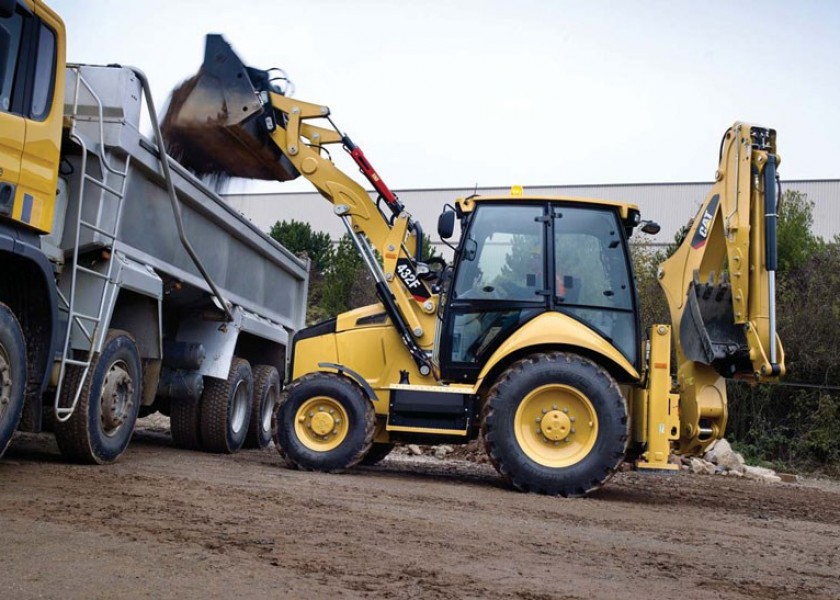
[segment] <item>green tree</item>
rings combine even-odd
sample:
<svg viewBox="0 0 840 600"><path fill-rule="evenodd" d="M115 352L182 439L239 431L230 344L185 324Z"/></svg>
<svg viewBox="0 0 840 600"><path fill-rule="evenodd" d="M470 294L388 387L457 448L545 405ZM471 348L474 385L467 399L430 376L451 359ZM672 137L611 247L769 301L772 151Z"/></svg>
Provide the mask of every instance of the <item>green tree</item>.
<svg viewBox="0 0 840 600"><path fill-rule="evenodd" d="M821 239L812 233L813 217L813 202L809 201L806 194L793 190L785 190L779 203L777 238L779 267L780 271L789 271L800 268L806 264L818 251L823 243Z"/></svg>
<svg viewBox="0 0 840 600"><path fill-rule="evenodd" d="M345 234L340 240L334 251L332 262L324 277L322 293L319 306L317 310L328 316L336 315L351 309L366 305L376 301L375 287L372 278L357 251L349 235Z"/></svg>
<svg viewBox="0 0 840 600"><path fill-rule="evenodd" d="M325 273L331 265L334 251L332 242L328 233L313 230L310 224L294 220L288 221L284 220L277 222L271 227L269 235L295 254L309 258L312 263L312 268L314 272L321 274Z"/></svg>

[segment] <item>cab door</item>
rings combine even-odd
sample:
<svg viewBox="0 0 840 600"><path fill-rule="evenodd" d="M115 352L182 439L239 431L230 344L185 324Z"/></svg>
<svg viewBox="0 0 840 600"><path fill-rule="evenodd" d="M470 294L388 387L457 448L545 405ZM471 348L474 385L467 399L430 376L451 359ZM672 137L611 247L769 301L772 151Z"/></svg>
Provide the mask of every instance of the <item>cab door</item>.
<svg viewBox="0 0 840 600"><path fill-rule="evenodd" d="M462 241L453 281L449 289L439 339L438 362L443 380L470 383L476 380L482 366L503 341L529 320L546 311L551 293L547 285L547 229L551 222L545 203L519 201L514 204L488 203L477 206Z"/></svg>
<svg viewBox="0 0 840 600"><path fill-rule="evenodd" d="M40 3L33 3L32 10L20 2L14 3L4 0L0 6L0 127L0 214L10 217L44 233L49 232L52 226L55 203L62 127L63 105L57 91L64 88L64 27L59 17Z"/></svg>
<svg viewBox="0 0 840 600"><path fill-rule="evenodd" d="M11 216L20 175L22 153L25 141L26 125L22 116L13 112L13 95L24 26L24 15L19 7L7 14L0 15L0 216Z"/></svg>

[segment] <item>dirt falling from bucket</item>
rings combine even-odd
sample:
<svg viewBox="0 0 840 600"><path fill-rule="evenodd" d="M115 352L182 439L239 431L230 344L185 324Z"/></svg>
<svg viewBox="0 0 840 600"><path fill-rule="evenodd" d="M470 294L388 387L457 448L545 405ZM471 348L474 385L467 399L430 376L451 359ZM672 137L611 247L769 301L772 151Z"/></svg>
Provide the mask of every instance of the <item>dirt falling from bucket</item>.
<svg viewBox="0 0 840 600"><path fill-rule="evenodd" d="M256 115L241 122L231 125L226 122L227 108L222 100L221 106L208 106L206 118L197 118L193 113L186 119L182 114L182 110L198 84L201 77L201 73L186 80L173 90L167 109L161 120L161 130L167 152L183 166L219 192L231 177L284 181L295 178L298 174L291 165L274 146Z"/></svg>

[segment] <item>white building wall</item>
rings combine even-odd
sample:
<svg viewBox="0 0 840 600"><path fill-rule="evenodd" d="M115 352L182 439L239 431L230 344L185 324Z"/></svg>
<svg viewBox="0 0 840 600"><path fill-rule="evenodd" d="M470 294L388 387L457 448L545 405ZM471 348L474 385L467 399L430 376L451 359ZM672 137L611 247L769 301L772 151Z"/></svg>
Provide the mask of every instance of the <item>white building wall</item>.
<svg viewBox="0 0 840 600"><path fill-rule="evenodd" d="M585 185L525 186L525 194L598 198L634 203L640 206L642 218L657 221L662 227L660 235L638 237L653 243L668 244L678 229L694 216L711 187L711 183L699 182L695 183L661 183ZM301 193L235 194L223 196L229 203L266 232L276 221L295 220L308 222L317 230L328 232L335 241L345 232L342 223L332 212L332 205L316 192ZM419 189L396 191L410 213L424 226L425 232L437 241L436 230L437 218L445 204L474 193L489 195L508 194L509 188L446 188L442 189ZM814 204L814 233L828 240L840 233L840 179L825 180L795 180L782 182L782 188L796 190L806 194Z"/></svg>

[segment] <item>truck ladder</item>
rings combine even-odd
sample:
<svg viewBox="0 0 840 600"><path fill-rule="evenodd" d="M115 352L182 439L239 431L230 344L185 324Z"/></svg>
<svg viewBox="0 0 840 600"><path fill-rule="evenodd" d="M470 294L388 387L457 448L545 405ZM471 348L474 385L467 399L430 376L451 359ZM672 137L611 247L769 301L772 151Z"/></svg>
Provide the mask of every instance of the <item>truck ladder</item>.
<svg viewBox="0 0 840 600"><path fill-rule="evenodd" d="M74 103L72 112L69 116L72 121L69 138L81 148L80 180L78 194L78 210L75 225L74 245L72 250L71 279L69 299L59 289L59 297L68 316L54 403L55 418L62 423L70 419L76 407L95 356L100 350L105 336L100 327L107 298L114 285L112 279L115 261L115 243L121 220L130 159L127 155L123 171L112 166L106 152L104 132L103 104L89 83L84 79L78 67L68 67L75 75ZM110 242L111 254L104 272L79 265L79 250L82 229L98 234ZM75 125L78 114L79 93L83 88L95 101L98 109L99 141L97 147L90 149L84 139L76 132ZM84 197L87 183L102 190L101 199L109 198L116 205L112 231L84 219ZM96 314L86 314L79 311L76 306L81 279L94 282L102 287ZM77 389L64 391L73 399L69 406L61 406L62 392L68 367L82 370ZM74 324L89 343L85 357L81 359L72 354L71 341ZM88 158L92 154L98 159L99 177L87 172ZM110 174L119 181L117 186L107 182Z"/></svg>

